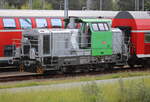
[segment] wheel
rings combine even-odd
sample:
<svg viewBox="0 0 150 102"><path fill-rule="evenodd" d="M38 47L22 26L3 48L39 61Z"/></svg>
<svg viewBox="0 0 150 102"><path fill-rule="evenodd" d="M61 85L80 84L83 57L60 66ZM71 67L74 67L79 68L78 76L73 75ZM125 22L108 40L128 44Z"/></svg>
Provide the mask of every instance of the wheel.
<svg viewBox="0 0 150 102"><path fill-rule="evenodd" d="M60 66L60 72L63 74L67 73L68 69L67 71L67 67L62 66L61 68Z"/></svg>
<svg viewBox="0 0 150 102"><path fill-rule="evenodd" d="M41 74L45 73L44 72L44 70L42 66L38 65L37 67L36 65L36 73Z"/></svg>
<svg viewBox="0 0 150 102"><path fill-rule="evenodd" d="M138 59L136 55L131 55L133 56L130 56L127 62L130 67L133 68L134 68L138 61Z"/></svg>
<svg viewBox="0 0 150 102"><path fill-rule="evenodd" d="M25 66L22 64L20 64L19 67L19 72L25 72Z"/></svg>
<svg viewBox="0 0 150 102"><path fill-rule="evenodd" d="M112 71L113 69L114 64L112 63L106 63L103 65L105 70Z"/></svg>
<svg viewBox="0 0 150 102"><path fill-rule="evenodd" d="M133 68L134 68L135 62L133 59L129 59L127 62L130 67Z"/></svg>

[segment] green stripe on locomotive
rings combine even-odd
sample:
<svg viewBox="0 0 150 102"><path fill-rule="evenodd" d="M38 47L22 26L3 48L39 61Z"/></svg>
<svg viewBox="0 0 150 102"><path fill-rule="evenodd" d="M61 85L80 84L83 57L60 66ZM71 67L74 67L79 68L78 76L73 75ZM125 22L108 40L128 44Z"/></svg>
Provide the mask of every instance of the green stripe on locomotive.
<svg viewBox="0 0 150 102"><path fill-rule="evenodd" d="M109 19L82 19L82 22L87 23L89 24L91 32L91 50L92 56L99 56L108 55L112 55L112 37L111 24L111 20Z"/></svg>

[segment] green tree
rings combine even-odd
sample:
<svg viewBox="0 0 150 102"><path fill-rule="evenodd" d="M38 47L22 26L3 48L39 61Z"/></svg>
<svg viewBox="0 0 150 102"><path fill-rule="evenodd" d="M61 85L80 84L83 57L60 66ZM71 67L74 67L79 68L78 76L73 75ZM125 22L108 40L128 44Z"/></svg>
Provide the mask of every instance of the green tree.
<svg viewBox="0 0 150 102"><path fill-rule="evenodd" d="M21 6L27 1L25 0L5 0L5 8L16 9L21 9Z"/></svg>
<svg viewBox="0 0 150 102"><path fill-rule="evenodd" d="M33 0L32 7L32 9L44 9L49 10L53 9L52 6L53 5L45 0L45 3L43 7L43 4L42 0ZM30 9L29 4L29 2L27 2L23 5L22 5L21 9Z"/></svg>
<svg viewBox="0 0 150 102"><path fill-rule="evenodd" d="M145 3L145 9L146 11L150 11L150 0L147 0Z"/></svg>
<svg viewBox="0 0 150 102"><path fill-rule="evenodd" d="M69 0L69 9L72 10L81 10L82 8L83 3L82 5L83 2L81 2L86 0Z"/></svg>
<svg viewBox="0 0 150 102"><path fill-rule="evenodd" d="M118 9L120 10L127 11L125 10L130 10L130 11L135 9L135 0L118 0Z"/></svg>
<svg viewBox="0 0 150 102"><path fill-rule="evenodd" d="M74 10L81 10L83 6L84 7L86 3L86 0L68 0L69 4L69 9ZM48 2L52 4L53 9L64 9L64 0L47 0Z"/></svg>
<svg viewBox="0 0 150 102"><path fill-rule="evenodd" d="M113 4L114 6L113 1L114 0L103 0L103 7L102 5L104 11L105 10L113 10L114 8Z"/></svg>

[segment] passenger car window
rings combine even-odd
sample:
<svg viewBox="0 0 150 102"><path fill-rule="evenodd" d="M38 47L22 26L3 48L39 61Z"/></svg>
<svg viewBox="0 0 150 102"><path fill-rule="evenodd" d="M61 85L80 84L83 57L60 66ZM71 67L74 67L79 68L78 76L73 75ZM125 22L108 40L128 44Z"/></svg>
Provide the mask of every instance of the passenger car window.
<svg viewBox="0 0 150 102"><path fill-rule="evenodd" d="M149 33L145 33L145 43L150 43L150 31Z"/></svg>
<svg viewBox="0 0 150 102"><path fill-rule="evenodd" d="M22 29L31 29L32 28L32 24L31 19L24 18L20 18L22 19L19 19L20 23Z"/></svg>
<svg viewBox="0 0 150 102"><path fill-rule="evenodd" d="M36 19L36 23L38 28L47 28L48 25L46 19L40 18L38 19Z"/></svg>
<svg viewBox="0 0 150 102"><path fill-rule="evenodd" d="M10 18L4 18L3 20L4 28L7 29L16 29L16 24L14 19Z"/></svg>
<svg viewBox="0 0 150 102"><path fill-rule="evenodd" d="M17 48L16 47L15 45L5 45L4 48L4 56L6 57L10 57L14 55L13 51Z"/></svg>
<svg viewBox="0 0 150 102"><path fill-rule="evenodd" d="M51 19L51 23L53 28L61 28L62 26L62 24L61 19Z"/></svg>

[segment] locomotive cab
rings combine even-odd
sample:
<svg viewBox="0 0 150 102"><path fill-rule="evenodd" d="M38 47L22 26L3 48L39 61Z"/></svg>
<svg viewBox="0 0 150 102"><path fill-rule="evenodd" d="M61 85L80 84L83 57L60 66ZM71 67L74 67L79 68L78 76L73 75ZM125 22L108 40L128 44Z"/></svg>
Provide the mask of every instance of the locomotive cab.
<svg viewBox="0 0 150 102"><path fill-rule="evenodd" d="M80 48L83 49L91 49L92 56L97 56L112 55L112 35L111 24L111 20L107 19L82 19L81 18L82 26L80 30L80 40L79 38Z"/></svg>

